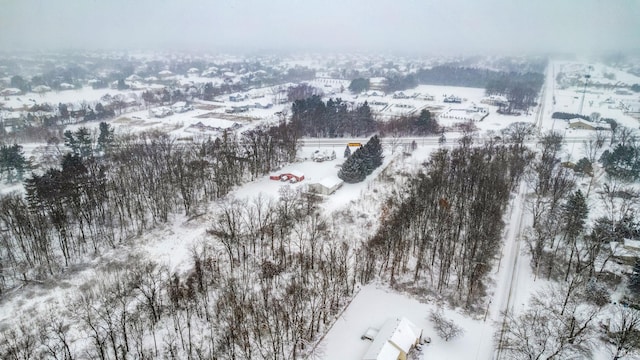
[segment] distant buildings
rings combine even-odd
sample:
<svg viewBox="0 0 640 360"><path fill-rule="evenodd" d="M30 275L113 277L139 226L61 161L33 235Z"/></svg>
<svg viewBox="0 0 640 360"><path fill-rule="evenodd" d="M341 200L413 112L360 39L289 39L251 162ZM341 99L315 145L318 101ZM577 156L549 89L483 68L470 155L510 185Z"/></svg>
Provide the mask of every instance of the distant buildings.
<svg viewBox="0 0 640 360"><path fill-rule="evenodd" d="M444 98L444 102L447 103L462 103L462 99L461 98L454 95L449 95Z"/></svg>

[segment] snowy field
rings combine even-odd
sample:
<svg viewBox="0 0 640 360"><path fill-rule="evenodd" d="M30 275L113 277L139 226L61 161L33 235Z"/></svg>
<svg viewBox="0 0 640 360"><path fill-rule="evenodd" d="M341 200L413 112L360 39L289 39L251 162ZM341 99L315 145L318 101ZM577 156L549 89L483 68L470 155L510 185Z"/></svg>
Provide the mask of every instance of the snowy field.
<svg viewBox="0 0 640 360"><path fill-rule="evenodd" d="M441 305L432 303L428 304L419 302L411 296L399 293L379 284L370 284L361 288L348 307L340 316L333 326L314 352L313 357L327 360L338 359L361 359L372 342L360 338L369 327L378 328L388 319L405 317L423 330L423 336L431 337L431 344L424 346L419 359L487 359L486 355L491 353L493 326L488 318L487 322L482 319L471 319L455 311L447 309L443 311L445 317L452 320L464 329L464 334L460 337L447 342L435 335L435 330L428 318L431 311L442 309Z"/></svg>

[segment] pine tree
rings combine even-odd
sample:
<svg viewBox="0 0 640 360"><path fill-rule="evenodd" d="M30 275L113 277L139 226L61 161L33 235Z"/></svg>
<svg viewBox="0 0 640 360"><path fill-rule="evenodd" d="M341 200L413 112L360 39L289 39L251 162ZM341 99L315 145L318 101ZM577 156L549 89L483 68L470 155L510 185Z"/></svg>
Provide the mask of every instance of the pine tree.
<svg viewBox="0 0 640 360"><path fill-rule="evenodd" d="M346 160L338 173L338 177L347 183L355 183L363 181L366 177L366 173L363 171L364 167L363 164L364 160L362 151L359 149L353 153L351 157Z"/></svg>
<svg viewBox="0 0 640 360"><path fill-rule="evenodd" d="M383 156L382 155L383 150L379 139L377 135L375 135L367 142L363 148L364 156L365 161L364 162L365 169L364 170L367 175L372 173L376 168L382 165Z"/></svg>
<svg viewBox="0 0 640 360"><path fill-rule="evenodd" d="M629 289L633 292L633 294L637 296L640 295L640 259L636 259L636 261L631 274L629 278L629 286L628 284Z"/></svg>
<svg viewBox="0 0 640 360"><path fill-rule="evenodd" d="M105 122L101 122L99 125L99 134L97 142L98 148L97 150L107 152L109 148L112 144L114 140L114 131L109 124Z"/></svg>
<svg viewBox="0 0 640 360"><path fill-rule="evenodd" d="M349 146L347 145L344 152L344 158L349 158L351 155L351 151Z"/></svg>
<svg viewBox="0 0 640 360"><path fill-rule="evenodd" d="M566 203L563 207L563 212L562 216L565 223L565 231L569 239L573 240L583 231L588 212L588 208L585 197L579 189L576 192L570 195Z"/></svg>

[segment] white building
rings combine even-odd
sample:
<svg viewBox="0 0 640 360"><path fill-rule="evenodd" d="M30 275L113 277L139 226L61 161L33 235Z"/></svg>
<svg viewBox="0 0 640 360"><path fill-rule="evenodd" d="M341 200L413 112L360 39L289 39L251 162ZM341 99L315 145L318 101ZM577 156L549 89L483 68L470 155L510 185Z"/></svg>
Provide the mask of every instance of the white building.
<svg viewBox="0 0 640 360"><path fill-rule="evenodd" d="M371 345L363 357L362 360L406 360L409 352L414 346L420 343L422 336L422 330L404 317L400 319L391 319L387 320L378 332Z"/></svg>
<svg viewBox="0 0 640 360"><path fill-rule="evenodd" d="M592 130L611 130L611 127L609 123L600 122L596 123L579 118L569 119L569 128L573 129Z"/></svg>
<svg viewBox="0 0 640 360"><path fill-rule="evenodd" d="M324 195L331 195L343 185L343 181L337 177L328 177L324 178L317 182L311 183L308 184L308 191L311 192Z"/></svg>

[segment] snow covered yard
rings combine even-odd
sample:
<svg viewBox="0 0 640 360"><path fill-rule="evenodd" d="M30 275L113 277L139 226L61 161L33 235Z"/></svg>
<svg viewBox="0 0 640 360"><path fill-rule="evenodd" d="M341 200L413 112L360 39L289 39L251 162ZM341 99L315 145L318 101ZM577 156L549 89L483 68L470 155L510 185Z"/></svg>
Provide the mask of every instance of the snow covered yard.
<svg viewBox="0 0 640 360"><path fill-rule="evenodd" d="M380 284L369 284L363 286L317 347L312 357L329 360L335 359L354 360L361 359L371 344L370 340L361 340L361 336L371 327L379 329L388 318L398 318L405 317L423 330L423 337L431 337L431 343L422 347L420 359L487 359L486 354L491 355L494 327L489 319L472 319L455 310L450 310L439 304L430 304L422 303L414 299L409 295L400 293ZM464 330L463 335L449 341L445 341L436 335L436 331L429 319L430 312L442 309L445 317L452 320Z"/></svg>

